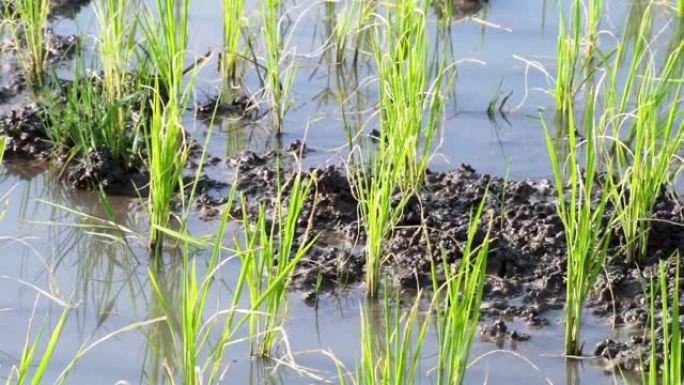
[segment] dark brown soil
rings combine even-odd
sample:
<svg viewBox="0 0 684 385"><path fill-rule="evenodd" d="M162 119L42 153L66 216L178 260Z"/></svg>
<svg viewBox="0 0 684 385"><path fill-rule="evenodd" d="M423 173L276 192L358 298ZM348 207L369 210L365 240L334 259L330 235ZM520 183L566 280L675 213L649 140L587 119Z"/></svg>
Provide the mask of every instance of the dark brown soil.
<svg viewBox="0 0 684 385"><path fill-rule="evenodd" d="M524 332L508 330L503 320L519 319L532 328L544 327L549 321L544 317L548 310L561 310L565 302L565 242L563 226L556 212L557 194L549 180L530 180L510 181L477 173L471 166L463 165L457 170L428 174L421 195L411 199L402 214L400 222L385 246L387 276L393 286L408 290L431 285L431 264L442 262L442 249L449 263L459 263L467 237L471 214L487 195L486 216L492 217L491 242L482 313L494 326L483 326L482 335L494 341L508 340L521 342L529 338ZM316 192L310 194L300 226L301 237L311 237L303 233L309 214L313 219L313 232L321 235L321 240L298 268L295 286L309 292L322 283L330 288L363 280L365 259L363 251L364 232L357 215L357 202L344 170L336 166L309 170L315 179ZM605 274L601 276L594 292L587 302L590 311L614 325L628 328L639 335L648 322L645 292L649 279L656 271L658 261L669 257L676 251L684 251L684 222L680 200L664 193L657 202L647 256L635 264L628 263L619 246L623 240L617 231L613 238ZM228 162L237 172L237 188L247 196L254 214L258 203L267 202L272 205L277 191L275 164L272 153L264 156L248 152ZM643 338L633 338L627 341L604 341L595 348L585 347L585 354L602 357L607 364L632 369L646 358L649 341ZM476 237L482 240L486 232L486 223L482 223ZM674 267L670 272L674 281Z"/></svg>

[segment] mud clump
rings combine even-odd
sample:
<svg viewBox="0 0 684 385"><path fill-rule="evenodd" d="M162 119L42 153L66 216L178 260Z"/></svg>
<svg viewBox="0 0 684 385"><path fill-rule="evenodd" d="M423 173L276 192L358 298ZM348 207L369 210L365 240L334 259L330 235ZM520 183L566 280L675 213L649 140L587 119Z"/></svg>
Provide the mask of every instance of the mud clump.
<svg viewBox="0 0 684 385"><path fill-rule="evenodd" d="M235 116L247 119L255 119L259 113L258 103L251 97L244 95L239 95L228 102L224 101L219 97L212 98L195 108L195 111L198 117L203 120L210 120L216 117L231 116Z"/></svg>
<svg viewBox="0 0 684 385"><path fill-rule="evenodd" d="M565 303L566 248L563 223L557 213L557 191L549 180L526 180L510 181L478 173L467 164L457 169L440 173L428 172L421 192L409 199L402 212L399 223L384 245L387 278L398 288L410 290L432 285L432 266L436 264L438 276L443 265L458 267L466 245L472 213L486 197L483 219L476 233L475 243L479 244L490 230L490 248L482 311L485 320L518 320L531 329L546 327L550 322L545 315L549 310L562 310ZM297 270L295 287L302 290L357 282L363 279L365 236L353 187L344 169L336 165L309 170L306 177L313 178L314 189L307 198L297 232L302 244L315 234L320 238ZM657 273L657 263L678 251L684 251L684 224L682 206L678 199L663 193L656 205L647 256L636 264L626 262L618 229L614 235L605 269L587 303L588 310L618 326L642 331L648 321L643 283ZM228 162L235 171L238 190L246 196L250 215L256 215L256 205L265 204L272 209L278 189L277 174L285 180L293 173L283 166L287 161L273 162L274 153L262 155L246 152ZM595 353L611 364L631 369L650 342L639 338L616 344L608 343L597 347ZM496 341L520 342L530 337L520 332L509 332L500 321L497 327L483 328L482 335ZM674 280L674 261L668 275ZM287 204L288 193L286 188L283 204ZM276 171L275 164L281 164L281 169Z"/></svg>
<svg viewBox="0 0 684 385"><path fill-rule="evenodd" d="M124 167L119 163L108 149L101 150L91 150L86 157L80 158L68 166L66 178L69 184L78 189L95 189L100 186L109 193L117 195L136 196L140 193L144 193L143 189L147 184L150 178L147 174L136 169L128 169Z"/></svg>
<svg viewBox="0 0 684 385"><path fill-rule="evenodd" d="M0 116L0 134L7 137L7 142L5 155L10 158L48 158L51 147L44 125L39 108L35 104L30 104L13 110L6 114Z"/></svg>

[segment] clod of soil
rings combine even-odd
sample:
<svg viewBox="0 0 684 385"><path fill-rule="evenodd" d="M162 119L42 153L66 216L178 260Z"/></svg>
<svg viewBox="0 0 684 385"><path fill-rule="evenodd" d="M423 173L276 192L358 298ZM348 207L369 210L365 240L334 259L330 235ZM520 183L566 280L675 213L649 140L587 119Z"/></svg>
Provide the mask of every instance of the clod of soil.
<svg viewBox="0 0 684 385"><path fill-rule="evenodd" d="M243 118L254 118L259 112L258 105L254 99L245 95L235 97L235 98L229 102L225 102L218 97L213 98L196 107L195 111L200 119L209 120L215 117L228 116L235 116Z"/></svg>
<svg viewBox="0 0 684 385"><path fill-rule="evenodd" d="M44 126L39 109L36 105L30 104L13 110L6 114L0 115L0 135L5 135L8 139L6 149L6 156L10 157L29 158L46 158L51 147L48 137L44 129Z"/></svg>
<svg viewBox="0 0 684 385"><path fill-rule="evenodd" d="M66 177L67 181L74 187L82 189L95 189L102 185L104 190L111 194L119 195L134 196L144 192L139 190L145 188L149 180L148 175L135 169L127 169L118 163L109 150L106 149L102 150L91 150L86 158L79 159L69 165Z"/></svg>

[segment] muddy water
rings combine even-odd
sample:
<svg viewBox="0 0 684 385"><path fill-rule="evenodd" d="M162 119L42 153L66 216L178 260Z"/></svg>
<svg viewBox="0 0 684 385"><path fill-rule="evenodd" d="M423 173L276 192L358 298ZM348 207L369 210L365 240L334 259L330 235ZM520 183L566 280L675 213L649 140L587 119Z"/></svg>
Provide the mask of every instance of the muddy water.
<svg viewBox="0 0 684 385"><path fill-rule="evenodd" d="M55 204L96 216L104 215L96 195L61 186L57 171L21 162L5 166L0 181L0 194L8 192L7 214L0 225L2 251L0 289L0 371L5 375L20 356L30 318L34 320L34 335L44 320L54 326L61 308L52 302L59 299L74 306L46 379L53 380L74 356L78 348L136 322L158 317L147 273L148 259L141 238L129 234L122 243L119 231L94 229L97 221L64 210ZM439 51L446 52L447 43L452 46L459 63L455 96L447 112L446 130L433 169L448 169L468 162L480 171L513 178L547 178L550 173L538 110L552 105L552 99L541 90L552 86L539 71L529 70L519 57L543 63L552 74L559 18L556 2L539 0L517 1L490 0L491 5L476 14L477 19L453 23L449 41L434 39ZM268 118L249 124L222 121L214 125L209 154L223 159L245 149L263 152L304 138L311 151L304 161L308 167L344 161L348 152L344 124L369 131L375 124L368 111L376 99L374 85L368 81L373 71L363 62L355 75L341 70L318 52L326 38L326 4L298 1L287 6L296 21L293 41L301 66L295 88L296 103L286 118L284 137L278 142L271 133ZM360 309L368 305L360 288L351 287L321 296L317 309L304 303L301 293L291 293L287 337L298 364L313 371L309 373L283 368L273 370L277 363L251 360L245 343L229 348L230 359L224 384L315 384L314 374L335 380L336 367L321 350L331 351L350 369L359 355ZM563 348L561 312L546 314L550 324L537 330L512 321L508 328L532 335L530 341L497 343L477 340L472 357L481 357L468 372L467 384L609 384L623 381L590 359L570 362L557 356ZM162 375L161 360L172 350L152 346L168 346L170 339L151 328L116 335L87 353L67 382L71 384L158 383ZM220 50L222 21L216 0L193 0L191 20L193 55ZM145 230L144 211L134 199L112 198L117 223L137 233ZM60 33L91 32L97 27L92 11L88 6L66 13L75 17L55 20L55 28ZM210 309L225 308L236 279L237 263L227 262L209 300ZM624 330L612 331L603 321L589 317L583 330L588 350L604 337L626 338ZM221 83L213 61L201 73L197 89L198 104L221 91ZM608 1L604 27L617 32L624 26L631 1ZM171 298L179 298L180 267L172 251L162 267L168 279L164 289ZM513 92L505 108L507 112L490 119L484 110L498 89L504 95ZM421 373L430 373L437 348L432 334L426 345ZM214 232L218 224L191 217L191 231L198 235ZM260 99L257 73L248 70L243 88ZM231 171L220 162L207 170L213 178L228 178ZM210 127L187 116L197 138L203 139ZM49 292L53 297L36 299L38 290ZM353 112L345 123L341 107ZM420 383L431 384L435 379L426 374ZM358 94L351 99L345 91L358 88ZM105 237L95 232L114 233L118 237Z"/></svg>

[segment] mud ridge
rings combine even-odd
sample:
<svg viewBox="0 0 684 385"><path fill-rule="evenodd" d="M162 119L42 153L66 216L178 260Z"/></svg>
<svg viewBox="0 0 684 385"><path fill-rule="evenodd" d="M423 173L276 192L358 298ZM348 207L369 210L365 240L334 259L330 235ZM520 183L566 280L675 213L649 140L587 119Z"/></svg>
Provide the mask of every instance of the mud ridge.
<svg viewBox="0 0 684 385"><path fill-rule="evenodd" d="M549 322L545 315L549 310L562 310L565 302L565 242L562 222L556 213L557 193L549 180L524 180L510 181L480 173L465 164L455 170L427 173L424 190L418 196L412 197L403 212L397 228L385 245L387 277L396 288L410 290L431 285L431 265L436 262L439 267L445 255L449 264L458 265L466 242L471 214L486 195L485 219L478 230L476 242L482 240L487 230L487 221L491 220L491 243L482 309L484 320L494 324L482 329L482 335L497 341L504 339L521 342L529 338L528 334L507 329L506 322L519 319L531 329L545 327ZM308 175L315 179L315 192L310 193L299 226L300 242L313 236L304 232L310 215L313 221L313 231L321 239L298 268L294 284L297 289L307 291L321 284L333 287L358 282L363 279L365 260L363 249L364 233L357 214L358 203L344 169L335 165L309 170ZM594 293L587 301L587 310L611 323L637 333L648 325L646 291L651 277L657 274L657 263L678 251L684 251L684 217L680 200L664 192L656 204L647 256L637 264L628 264L620 246L622 239L617 231L613 238L605 274L601 276ZM266 201L272 208L277 190L275 165L270 156L247 152L227 162L235 169L237 188L248 197L252 215L256 215L258 203ZM600 357L607 365L630 369L646 358L650 344L646 338L633 338L626 341L602 341L596 348L585 346L585 354ZM671 283L674 279L674 261L668 259L670 266ZM287 179L288 171L284 166L280 173Z"/></svg>

